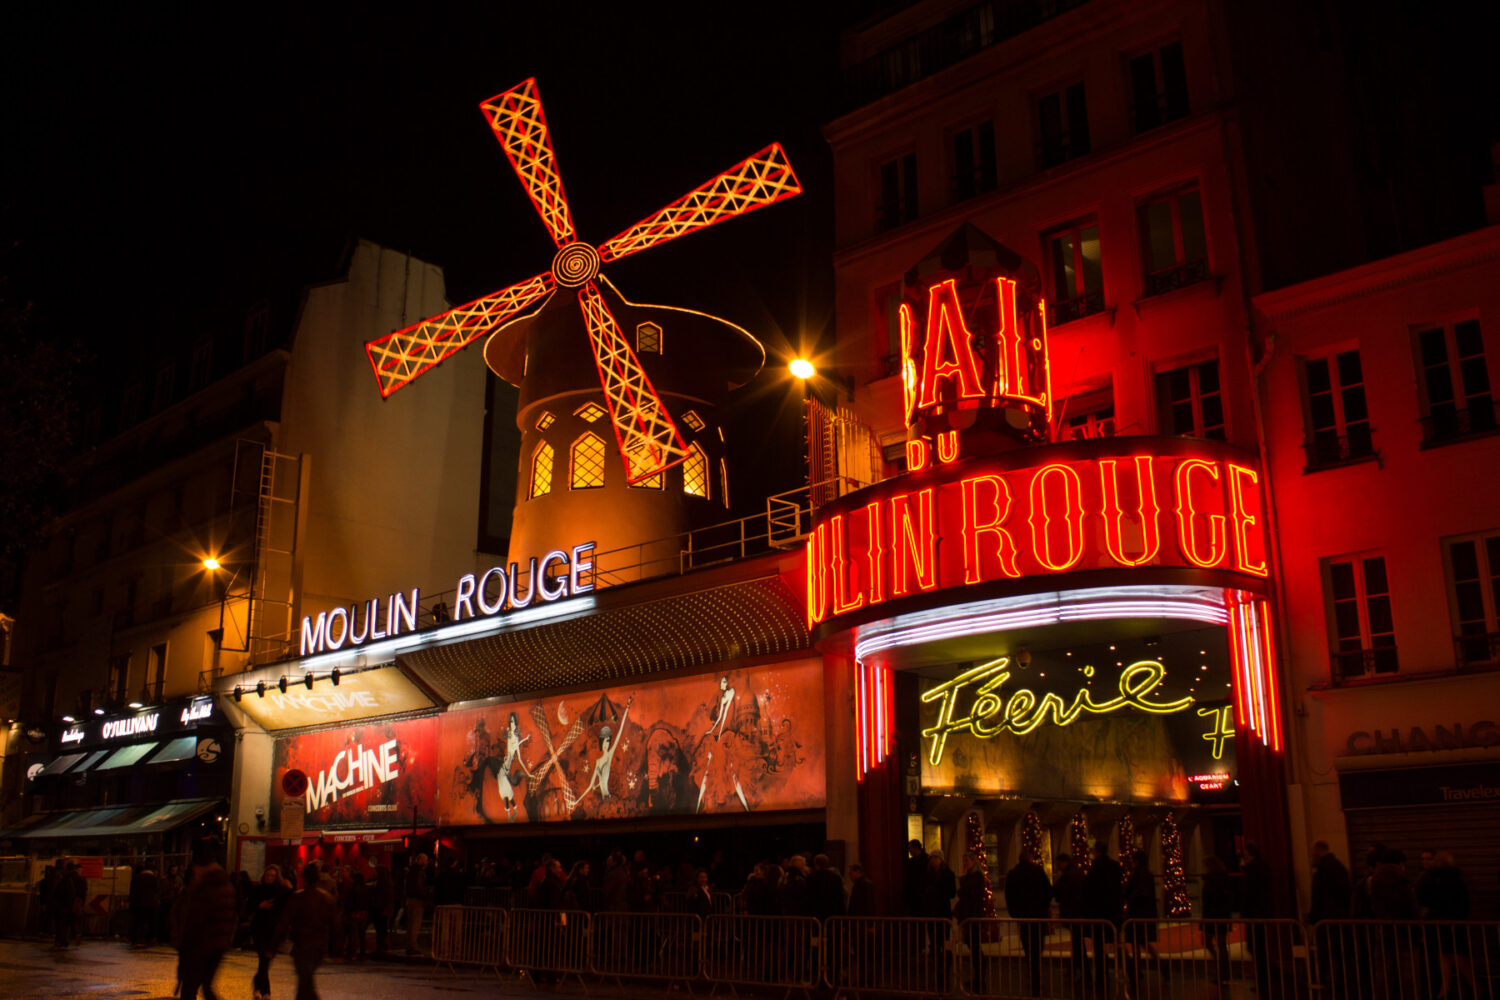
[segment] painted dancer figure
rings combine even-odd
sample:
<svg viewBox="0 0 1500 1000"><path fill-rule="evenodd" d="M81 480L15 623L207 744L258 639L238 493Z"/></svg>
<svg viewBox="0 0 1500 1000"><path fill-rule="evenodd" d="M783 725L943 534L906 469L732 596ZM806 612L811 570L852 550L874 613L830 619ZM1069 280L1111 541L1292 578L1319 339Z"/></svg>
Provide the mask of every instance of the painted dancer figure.
<svg viewBox="0 0 1500 1000"><path fill-rule="evenodd" d="M711 725L702 742L707 743L709 737L713 736L714 746L707 752L695 812L701 812L708 794L710 783L714 784L714 794L709 804L728 805L731 791L746 811L750 811L739 777L739 771L742 736L729 723L735 712L737 690L730 686L728 676L721 675L719 685L720 697L710 714Z"/></svg>
<svg viewBox="0 0 1500 1000"><path fill-rule="evenodd" d="M602 799L608 799L610 795L609 783L611 766L614 754L618 748L618 743L613 738L610 726L606 725L600 729L600 757L595 761L589 782L581 794L577 797L577 801L582 801L592 789L598 788ZM627 703L618 723L621 736L623 736L630 706L633 701L633 696Z"/></svg>
<svg viewBox="0 0 1500 1000"><path fill-rule="evenodd" d="M521 737L519 731L519 721L516 712L511 712L508 719L506 735L506 756L497 776L498 791L503 803L509 822L514 822L517 810L515 790L510 778L512 767L518 765L525 776L530 779L532 775L520 753L522 745L531 737Z"/></svg>
<svg viewBox="0 0 1500 1000"><path fill-rule="evenodd" d="M736 689L729 686L729 680L727 675L721 675L719 684L720 692L720 698L715 708L711 712L710 718L712 723L706 735L718 739L723 733L734 706L736 695Z"/></svg>

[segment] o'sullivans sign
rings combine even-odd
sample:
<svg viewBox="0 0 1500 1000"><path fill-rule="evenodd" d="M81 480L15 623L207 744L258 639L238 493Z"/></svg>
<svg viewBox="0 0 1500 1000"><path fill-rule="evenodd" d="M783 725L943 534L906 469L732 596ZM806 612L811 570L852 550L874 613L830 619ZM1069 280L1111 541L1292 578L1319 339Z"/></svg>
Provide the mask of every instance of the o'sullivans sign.
<svg viewBox="0 0 1500 1000"><path fill-rule="evenodd" d="M453 621L502 613L593 591L594 542L585 542L568 551L552 550L540 559L531 557L528 570L520 571L516 562L490 568L483 575L465 574L456 582ZM420 588L413 588L409 594L398 592L357 605L336 608L302 620L300 650L302 656L334 651L417 631Z"/></svg>
<svg viewBox="0 0 1500 1000"><path fill-rule="evenodd" d="M1128 571L1151 567L1186 571L1224 571L1256 582L1268 574L1259 473L1250 457L1213 441L1124 436L1029 448L933 467L876 484L819 509L805 552L808 627L858 613L867 618L882 603L932 592L1092 570Z"/></svg>

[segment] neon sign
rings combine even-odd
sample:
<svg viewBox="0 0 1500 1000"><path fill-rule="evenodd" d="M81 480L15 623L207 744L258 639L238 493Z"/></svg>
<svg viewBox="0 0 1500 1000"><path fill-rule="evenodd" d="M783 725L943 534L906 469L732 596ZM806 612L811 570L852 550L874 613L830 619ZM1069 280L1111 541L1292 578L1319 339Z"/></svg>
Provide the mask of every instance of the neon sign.
<svg viewBox="0 0 1500 1000"><path fill-rule="evenodd" d="M1167 702L1149 700L1165 679L1167 669L1158 661L1142 659L1122 669L1117 683L1118 696L1097 702L1086 688L1080 688L1068 702L1052 691L1039 695L1027 688L1017 688L1005 696L999 691L1012 677L1010 657L1001 657L979 665L921 693L922 703L939 703L936 723L922 731L922 736L930 740L929 759L934 766L941 763L949 734L963 731L981 739L992 739L1002 734L1027 735L1045 722L1067 727L1085 713L1100 715L1131 708L1151 714L1169 714L1182 711L1194 704L1190 696ZM961 705L967 709L964 715L958 715Z"/></svg>
<svg viewBox="0 0 1500 1000"><path fill-rule="evenodd" d="M521 570L515 562L491 568L481 575L466 574L457 581L453 622L551 602L593 591L594 542L585 542L568 551L552 550L539 560L532 556L527 569ZM363 606L340 607L303 618L301 632L301 656L335 651L416 631L421 589L413 587L409 595L399 592L370 600Z"/></svg>
<svg viewBox="0 0 1500 1000"><path fill-rule="evenodd" d="M1234 738L1233 724L1230 717L1231 706L1226 705L1219 708L1201 708L1197 710L1197 716L1212 719L1209 730L1200 737L1211 744L1213 760L1222 759L1226 741Z"/></svg>
<svg viewBox="0 0 1500 1000"><path fill-rule="evenodd" d="M1223 571L1255 577L1267 576L1266 550L1257 471L1231 458L1233 450L1206 442L1151 439L1100 439L934 466L921 476L892 479L822 509L808 541L806 565L808 627L897 599L944 589L1082 571L1150 567Z"/></svg>
<svg viewBox="0 0 1500 1000"><path fill-rule="evenodd" d="M76 742L81 743L84 738L85 734L83 729L74 727L63 732L60 737L60 742L64 744L72 742Z"/></svg>
<svg viewBox="0 0 1500 1000"><path fill-rule="evenodd" d="M933 284L926 290L925 319L920 334L912 303L901 303L899 312L904 413L907 426L924 425L937 435L944 432L945 415L959 410L1000 409L1020 410L1030 416L1030 430L1036 434L1050 423L1052 399L1046 343L1046 302L1033 298L1010 277L998 277L962 287L954 277Z"/></svg>
<svg viewBox="0 0 1500 1000"><path fill-rule="evenodd" d="M104 722L101 727L101 738L106 740L154 732L157 728L160 720L160 712L152 712L148 714Z"/></svg>

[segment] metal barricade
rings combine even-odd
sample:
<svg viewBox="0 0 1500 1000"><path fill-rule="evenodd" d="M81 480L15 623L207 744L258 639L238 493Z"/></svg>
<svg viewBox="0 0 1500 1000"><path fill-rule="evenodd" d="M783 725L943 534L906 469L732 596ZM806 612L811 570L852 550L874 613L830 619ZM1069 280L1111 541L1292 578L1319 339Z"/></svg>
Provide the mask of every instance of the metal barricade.
<svg viewBox="0 0 1500 1000"><path fill-rule="evenodd" d="M453 969L459 964L476 965L483 969L493 969L498 973L505 964L507 920L508 911L495 907L446 906L435 907L432 928L432 956L435 962Z"/></svg>
<svg viewBox="0 0 1500 1000"><path fill-rule="evenodd" d="M1119 933L1117 975L1124 991L1135 1000L1164 1000L1254 989L1256 997L1297 999L1311 993L1305 932L1300 923L1287 919L1168 920L1134 919L1125 921Z"/></svg>
<svg viewBox="0 0 1500 1000"><path fill-rule="evenodd" d="M700 973L702 923L695 914L677 913L607 912L592 915L591 968L596 975L618 981L625 978L665 980L670 983L691 983Z"/></svg>
<svg viewBox="0 0 1500 1000"><path fill-rule="evenodd" d="M947 987L948 945L953 922L937 918L871 917L832 917L825 922L823 941L824 976L836 996L846 991L894 991L936 995L944 993Z"/></svg>
<svg viewBox="0 0 1500 1000"><path fill-rule="evenodd" d="M808 994L821 981L823 965L819 949L823 938L822 927L815 918L730 914L713 914L703 924L702 967L705 977L716 985L770 986L799 989Z"/></svg>
<svg viewBox="0 0 1500 1000"><path fill-rule="evenodd" d="M689 912L692 892L671 891L662 893L660 897L661 910L664 912L677 913ZM726 914L735 912L735 900L731 894L717 891L711 893L711 912L715 914Z"/></svg>
<svg viewBox="0 0 1500 1000"><path fill-rule="evenodd" d="M1321 922L1312 928L1314 975L1324 997L1378 1000L1413 1000L1434 997L1494 997L1500 989L1500 922L1466 921L1405 921L1341 920Z"/></svg>
<svg viewBox="0 0 1500 1000"><path fill-rule="evenodd" d="M1117 940L1116 928L1108 921L1075 919L1057 920L1007 918L968 919L960 922L954 948L956 985L961 994L986 997L1103 998L1114 996L1115 959Z"/></svg>
<svg viewBox="0 0 1500 1000"><path fill-rule="evenodd" d="M511 909L506 937L506 960L511 967L526 973L534 980L577 975L582 983L582 974L589 970L590 932L590 915L581 910L555 910Z"/></svg>

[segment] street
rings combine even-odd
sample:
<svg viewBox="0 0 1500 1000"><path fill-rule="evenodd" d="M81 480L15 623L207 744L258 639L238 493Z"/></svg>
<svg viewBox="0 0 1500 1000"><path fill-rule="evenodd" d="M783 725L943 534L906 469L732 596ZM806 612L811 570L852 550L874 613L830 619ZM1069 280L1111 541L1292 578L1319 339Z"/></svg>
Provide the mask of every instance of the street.
<svg viewBox="0 0 1500 1000"><path fill-rule="evenodd" d="M88 942L66 951L53 952L49 941L0 939L0 968L5 976L0 995L10 998L63 998L158 1000L174 999L176 953L163 945L136 952L119 942ZM464 994L487 995L528 995L532 992L524 982L466 971L455 974L424 963L388 962L325 964L317 979L322 1000L423 1000ZM222 1000L249 1000L255 961L250 952L232 951L225 958L214 983ZM281 954L271 969L272 996L280 1000L293 1000L296 993L291 957Z"/></svg>

